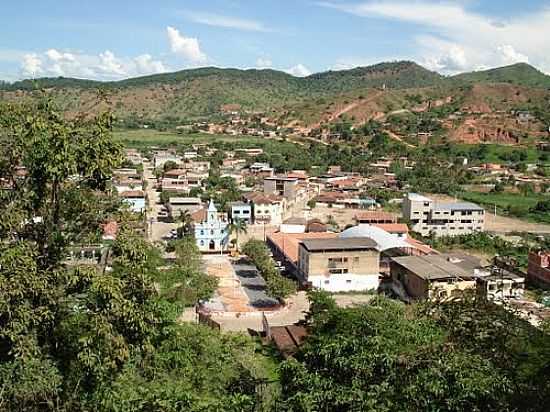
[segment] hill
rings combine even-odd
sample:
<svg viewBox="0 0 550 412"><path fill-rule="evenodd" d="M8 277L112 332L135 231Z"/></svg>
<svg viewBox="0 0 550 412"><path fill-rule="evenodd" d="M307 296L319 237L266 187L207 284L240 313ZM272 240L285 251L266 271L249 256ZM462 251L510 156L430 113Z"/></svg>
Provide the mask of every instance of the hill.
<svg viewBox="0 0 550 412"><path fill-rule="evenodd" d="M501 68L446 77L431 71L411 61L399 61L339 71L329 71L299 78L280 71L251 69L247 70L208 67L107 82L68 78L47 78L0 84L0 100L16 100L27 97L38 87L47 90L67 113L88 112L94 113L108 105L127 128L147 123L157 127L171 127L199 120L221 122L229 111L266 114L270 124L291 127L305 134L315 129L329 130L331 124L343 121L359 126L370 120L384 121L391 120L398 124L392 132L405 138L429 117L451 130L450 137L459 141L494 140L501 142L513 142L530 135L537 139L550 119L548 104L550 100L550 77L526 64L518 64ZM530 122L527 126L518 124L510 113L515 110L531 110L542 123ZM107 99L105 103L98 104L98 88ZM451 121L449 116L456 112L463 112L461 116Z"/></svg>
<svg viewBox="0 0 550 412"><path fill-rule="evenodd" d="M461 74L453 77L452 80L464 83L506 83L528 87L541 88L550 88L550 76L546 75L527 63L519 63L513 65L482 71Z"/></svg>

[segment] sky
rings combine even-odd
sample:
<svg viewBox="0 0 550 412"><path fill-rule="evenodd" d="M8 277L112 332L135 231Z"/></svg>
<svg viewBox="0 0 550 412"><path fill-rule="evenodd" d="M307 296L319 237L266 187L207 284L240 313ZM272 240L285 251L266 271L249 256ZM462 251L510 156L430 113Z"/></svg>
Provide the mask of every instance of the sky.
<svg viewBox="0 0 550 412"><path fill-rule="evenodd" d="M205 66L248 68L271 68L302 76L321 71L345 69L387 61L412 60L444 75L526 62L550 75L550 0L454 0L445 1L423 0L119 0L76 1L72 0L5 0L0 7L0 79L8 81L30 78L62 76L103 80L113 80Z"/></svg>

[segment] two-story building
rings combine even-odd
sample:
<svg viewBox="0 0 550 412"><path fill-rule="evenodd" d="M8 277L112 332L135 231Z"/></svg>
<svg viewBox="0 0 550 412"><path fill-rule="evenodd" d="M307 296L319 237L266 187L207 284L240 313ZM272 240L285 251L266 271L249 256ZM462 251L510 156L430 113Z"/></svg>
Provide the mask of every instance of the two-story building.
<svg viewBox="0 0 550 412"><path fill-rule="evenodd" d="M379 283L379 265L380 253L377 249L376 242L368 238L329 238L327 239L308 239L300 241L298 255L298 277L301 282L317 288L333 292L377 290Z"/></svg>
<svg viewBox="0 0 550 412"><path fill-rule="evenodd" d="M252 204L244 202L230 202L230 218L231 222L236 222L234 221L239 220L247 224L251 224L253 219Z"/></svg>

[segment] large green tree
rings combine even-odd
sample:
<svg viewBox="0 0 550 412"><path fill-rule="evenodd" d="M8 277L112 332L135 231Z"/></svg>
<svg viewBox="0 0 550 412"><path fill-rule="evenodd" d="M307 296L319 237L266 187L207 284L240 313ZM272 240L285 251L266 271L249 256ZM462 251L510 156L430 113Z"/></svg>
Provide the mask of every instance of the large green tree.
<svg viewBox="0 0 550 412"><path fill-rule="evenodd" d="M312 293L312 312L309 319L310 336L296 358L285 362L281 369L283 399L279 410L299 411L546 411L550 405L549 387L550 369L550 337L500 306L485 302L469 300L444 304L409 306L383 298L376 298L370 305L345 309L336 307L332 299L322 292Z"/></svg>
<svg viewBox="0 0 550 412"><path fill-rule="evenodd" d="M48 100L36 103L0 106L0 230L0 411L183 411L252 410L257 401L256 384L264 379L252 341L243 337L224 337L199 325L180 326L176 321L181 313L183 297L192 303L211 294L216 283L201 273L198 253L188 242L177 245L178 259L173 270L176 295L164 294L159 288L165 266L159 250L126 224L127 214L108 190L109 175L121 158L121 148L112 138L112 117L107 113L95 118L65 118ZM121 226L116 241L102 246L109 250L102 265L68 263L68 249L97 238L101 225L107 219L116 219Z"/></svg>

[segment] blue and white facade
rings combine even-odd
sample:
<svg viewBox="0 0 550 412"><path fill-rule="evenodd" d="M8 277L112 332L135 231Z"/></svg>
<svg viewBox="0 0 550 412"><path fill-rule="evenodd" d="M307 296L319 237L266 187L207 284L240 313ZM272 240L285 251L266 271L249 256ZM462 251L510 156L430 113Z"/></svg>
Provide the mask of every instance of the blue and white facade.
<svg viewBox="0 0 550 412"><path fill-rule="evenodd" d="M220 217L214 204L211 200L208 208L206 220L200 223L195 224L194 231L196 243L200 251L204 253L220 252L226 249L229 241L229 232L228 228L229 224L226 219Z"/></svg>

